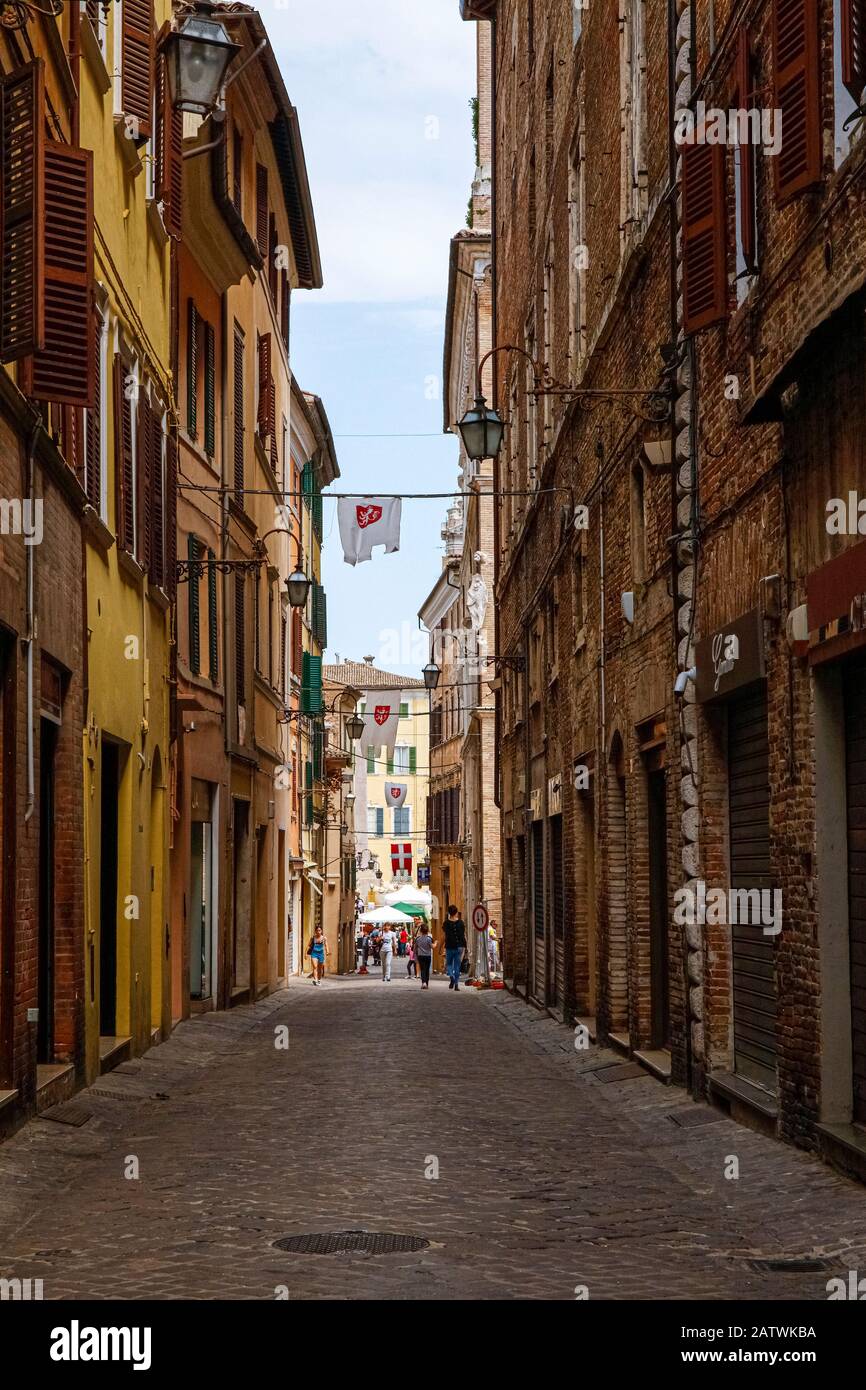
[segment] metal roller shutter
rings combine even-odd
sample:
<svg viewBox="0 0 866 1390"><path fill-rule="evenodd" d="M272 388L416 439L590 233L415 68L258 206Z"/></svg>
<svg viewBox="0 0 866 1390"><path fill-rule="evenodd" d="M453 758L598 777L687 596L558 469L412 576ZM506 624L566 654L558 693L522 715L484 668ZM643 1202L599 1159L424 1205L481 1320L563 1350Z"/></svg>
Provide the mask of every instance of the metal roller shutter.
<svg viewBox="0 0 866 1390"><path fill-rule="evenodd" d="M534 941L533 997L540 1003L546 1003L546 952L544 874L544 827L542 822L535 822L532 826L531 836L532 854L532 906Z"/></svg>
<svg viewBox="0 0 866 1390"><path fill-rule="evenodd" d="M550 819L552 881L551 885L553 929L553 959L554 979L551 983L551 997L557 1009L565 1010L565 925L566 921L562 815L557 815Z"/></svg>
<svg viewBox="0 0 866 1390"><path fill-rule="evenodd" d="M728 761L730 840L730 884L733 889L771 889L769 830L769 764L766 689L762 689L733 701L729 706ZM765 935L760 924L742 923L731 925L735 1072L775 1093L777 1088L776 1069L776 1030L777 996L774 936Z"/></svg>
<svg viewBox="0 0 866 1390"><path fill-rule="evenodd" d="M846 665L844 675L847 805L849 916L853 1092L852 1120L866 1125L866 658L860 656Z"/></svg>

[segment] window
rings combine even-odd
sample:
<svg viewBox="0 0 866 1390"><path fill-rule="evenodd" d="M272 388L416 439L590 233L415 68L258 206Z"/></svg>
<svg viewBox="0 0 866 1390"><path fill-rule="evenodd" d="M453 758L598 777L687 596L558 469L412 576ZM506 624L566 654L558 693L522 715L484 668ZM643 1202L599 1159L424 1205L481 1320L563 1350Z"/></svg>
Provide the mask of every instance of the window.
<svg viewBox="0 0 866 1390"><path fill-rule="evenodd" d="M537 486L537 454L538 450L537 431L537 399L534 395L534 372L532 364L536 359L537 351L534 318L533 314L526 325L525 346L528 357L525 364L525 416L526 464L527 472L526 487L531 490ZM524 505L528 505L528 499L524 499Z"/></svg>
<svg viewBox="0 0 866 1390"><path fill-rule="evenodd" d="M405 807L394 809L394 825L393 829L395 835L409 835L411 832L411 808Z"/></svg>
<svg viewBox="0 0 866 1390"><path fill-rule="evenodd" d="M644 30L644 0L622 0L624 7L620 29L621 176L621 233L623 240L628 236L632 223L639 222L646 208L647 171L646 166L646 60Z"/></svg>
<svg viewBox="0 0 866 1390"><path fill-rule="evenodd" d="M367 775L375 775L376 769L376 761L375 752L372 748L368 748L367 755Z"/></svg>
<svg viewBox="0 0 866 1390"><path fill-rule="evenodd" d="M372 836L381 838L384 833L384 808L378 807L368 806L367 811L367 833Z"/></svg>
<svg viewBox="0 0 866 1390"><path fill-rule="evenodd" d="M115 18L115 33L119 41L120 102L121 110L127 121L127 132L137 143L146 141L152 132L152 95L154 88L154 0L122 0Z"/></svg>
<svg viewBox="0 0 866 1390"><path fill-rule="evenodd" d="M133 403L138 397L138 382L136 365L128 370L120 353L116 353L114 359L113 389L115 458L115 528L119 547L134 555L137 517L136 476L136 424Z"/></svg>
<svg viewBox="0 0 866 1390"><path fill-rule="evenodd" d="M216 411L215 390L216 386L215 367L215 334L211 324L204 322L204 449L209 458L214 459L216 451L215 431L216 427Z"/></svg>
<svg viewBox="0 0 866 1390"><path fill-rule="evenodd" d="M268 624L267 635L268 661L268 677L270 684L274 686L274 650L273 646L274 624L274 589L273 582L268 582L268 605L267 620Z"/></svg>
<svg viewBox="0 0 866 1390"><path fill-rule="evenodd" d="M582 13L586 0L573 0L573 43L576 44L580 37L582 32Z"/></svg>
<svg viewBox="0 0 866 1390"><path fill-rule="evenodd" d="M232 200L236 211L242 218L243 212L243 197L242 193L243 173L243 137L236 124L233 128L232 153Z"/></svg>
<svg viewBox="0 0 866 1390"><path fill-rule="evenodd" d="M236 323L234 331L233 360L233 455L235 501L243 508L245 497L245 476L244 455L245 443L244 380L244 368L245 346L242 331Z"/></svg>
<svg viewBox="0 0 866 1390"><path fill-rule="evenodd" d="M756 213L757 197L755 147L750 138L750 122L754 116L760 121L760 114L753 104L753 80L749 34L745 25L739 29L736 62L736 101L738 109L745 112L744 126L734 147L735 199L735 246L737 303L742 303L750 290L757 267L757 236Z"/></svg>
<svg viewBox="0 0 866 1390"><path fill-rule="evenodd" d="M553 376L553 348L555 331L554 318L555 288L555 249L552 229L548 235L545 251L543 278L543 302L542 306L544 363L549 375ZM550 449L553 418L553 397L545 394L542 407L543 421L543 445L546 451Z"/></svg>
<svg viewBox="0 0 866 1390"><path fill-rule="evenodd" d="M772 160L777 200L783 201L818 181L821 176L822 144L820 101L820 62L819 58L817 0L773 0L773 32L777 36L774 44L772 106L781 113L782 147L777 157Z"/></svg>
<svg viewBox="0 0 866 1390"><path fill-rule="evenodd" d="M105 371L107 358L108 318L95 306L92 323L95 391L93 408L84 411L84 435L85 489L89 503L102 520L106 521L106 492L105 488L107 431L105 412L106 390Z"/></svg>
<svg viewBox="0 0 866 1390"><path fill-rule="evenodd" d="M199 543L194 534L189 534L187 540L188 545L189 575L188 592L189 668L193 675L200 675L200 578L194 567L199 558Z"/></svg>
<svg viewBox="0 0 866 1390"><path fill-rule="evenodd" d="M535 149L533 148L530 159L529 174L528 217L528 228L530 247L534 246L537 227L536 188L536 158Z"/></svg>
<svg viewBox="0 0 866 1390"><path fill-rule="evenodd" d="M103 58L107 59L107 9L103 7L102 0L80 0L81 13L86 15L91 25Z"/></svg>
<svg viewBox="0 0 866 1390"><path fill-rule="evenodd" d="M535 5L534 0L527 0L527 38L528 60L530 68L534 63L535 55Z"/></svg>
<svg viewBox="0 0 866 1390"><path fill-rule="evenodd" d="M864 120L857 114L863 91L862 72L858 72L857 54L864 38L858 29L856 36L849 36L852 25L851 15L858 9L853 0L834 0L833 11L834 117L834 167L840 167L861 136Z"/></svg>
<svg viewBox="0 0 866 1390"><path fill-rule="evenodd" d="M409 747L406 745L396 745L394 750L393 769L394 773L409 773Z"/></svg>
<svg viewBox="0 0 866 1390"><path fill-rule="evenodd" d="M246 635L245 612L245 577L243 573L235 572L235 600L234 604L235 634L235 691L237 704L243 706L246 702Z"/></svg>
<svg viewBox="0 0 866 1390"><path fill-rule="evenodd" d="M399 712L399 718L403 719L409 717L409 706L407 702L400 703Z"/></svg>
<svg viewBox="0 0 866 1390"><path fill-rule="evenodd" d="M576 377L581 374L586 345L586 274L589 254L585 242L586 231L584 130L582 124L571 155L569 179L569 350L573 373Z"/></svg>
<svg viewBox="0 0 866 1390"><path fill-rule="evenodd" d="M187 303L187 432L190 438L196 440L197 434L199 371L198 361L199 335L199 319L195 303L191 297Z"/></svg>
<svg viewBox="0 0 866 1390"><path fill-rule="evenodd" d="M211 681L216 684L219 678L218 626L217 613L217 573L215 564L216 556L213 549L208 549L207 554L208 561L207 574L208 607L209 673Z"/></svg>
<svg viewBox="0 0 866 1390"><path fill-rule="evenodd" d="M269 256L268 234L269 230L268 173L267 168L257 163L256 168L256 239L261 254L266 264Z"/></svg>
<svg viewBox="0 0 866 1390"><path fill-rule="evenodd" d="M547 674L550 680L557 673L559 662L559 593L558 580L554 578L547 601L546 623L547 651L546 657L548 669Z"/></svg>
<svg viewBox="0 0 866 1390"><path fill-rule="evenodd" d="M261 674L261 645L260 634L261 612L260 594L262 578L260 566L256 571L253 578L254 610L254 661L256 673Z"/></svg>
<svg viewBox="0 0 866 1390"><path fill-rule="evenodd" d="M586 565L585 561L586 531L578 532L573 554L572 585L572 598L574 639L576 643L584 630L586 618Z"/></svg>
<svg viewBox="0 0 866 1390"><path fill-rule="evenodd" d="M554 78L554 60L551 54L545 92L545 171L547 192L550 193L553 185L554 138L554 115L555 111L554 100L555 93Z"/></svg>

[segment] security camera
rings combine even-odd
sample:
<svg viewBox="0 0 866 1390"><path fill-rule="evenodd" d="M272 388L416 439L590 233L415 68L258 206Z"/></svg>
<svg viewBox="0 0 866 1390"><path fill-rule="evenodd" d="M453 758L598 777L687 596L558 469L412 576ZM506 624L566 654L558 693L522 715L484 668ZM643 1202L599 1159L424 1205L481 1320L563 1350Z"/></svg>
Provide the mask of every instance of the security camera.
<svg viewBox="0 0 866 1390"><path fill-rule="evenodd" d="M695 681L697 673L696 667L692 667L678 673L675 681L674 692L677 696L682 696L685 692L689 680Z"/></svg>

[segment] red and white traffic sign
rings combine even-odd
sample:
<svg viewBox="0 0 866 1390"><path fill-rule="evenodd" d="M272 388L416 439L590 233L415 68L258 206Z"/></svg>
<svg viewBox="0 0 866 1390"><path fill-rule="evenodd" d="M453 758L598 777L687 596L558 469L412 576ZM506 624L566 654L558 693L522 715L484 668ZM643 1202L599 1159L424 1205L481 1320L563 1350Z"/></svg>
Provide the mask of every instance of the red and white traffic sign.
<svg viewBox="0 0 866 1390"><path fill-rule="evenodd" d="M473 909L472 916L473 925L477 931L481 932L488 928L489 922L489 918L488 909L480 903Z"/></svg>

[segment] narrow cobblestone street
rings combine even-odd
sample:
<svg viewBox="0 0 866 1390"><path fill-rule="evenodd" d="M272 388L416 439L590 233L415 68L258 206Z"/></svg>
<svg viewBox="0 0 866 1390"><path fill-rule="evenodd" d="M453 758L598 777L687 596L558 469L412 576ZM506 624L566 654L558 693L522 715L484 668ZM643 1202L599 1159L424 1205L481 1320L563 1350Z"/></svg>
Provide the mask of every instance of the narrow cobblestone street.
<svg viewBox="0 0 866 1390"><path fill-rule="evenodd" d="M605 1082L605 1070L623 1059L600 1048L576 1054L569 1030L503 993L452 995L439 978L428 993L400 977L386 987L374 976L327 980L320 990L299 979L288 991L233 1013L210 1014L177 1027L169 1042L110 1074L75 1099L91 1116L80 1128L39 1117L0 1147L0 1276L43 1279L45 1298L274 1298L283 1285L291 1298L572 1298L581 1284L592 1298L826 1299L827 1278L866 1263L866 1193L811 1158L707 1111L710 1122L683 1127L673 1121L703 1108L648 1076ZM317 1256L284 1253L273 1246L280 1237L359 1228L424 1237L430 1247L414 1254ZM757 1269L752 1260L826 1259L826 1268L800 1273ZM739 1180L723 1177L729 1155L739 1158ZM289 1049L274 1046L280 1024L289 1025ZM140 1177L126 1178L135 1156Z"/></svg>

